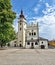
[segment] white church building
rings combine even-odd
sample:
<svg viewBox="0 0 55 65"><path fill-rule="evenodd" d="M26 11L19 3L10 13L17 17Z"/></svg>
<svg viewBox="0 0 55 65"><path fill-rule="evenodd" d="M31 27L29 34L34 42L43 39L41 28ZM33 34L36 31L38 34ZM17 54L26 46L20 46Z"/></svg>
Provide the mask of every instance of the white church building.
<svg viewBox="0 0 55 65"><path fill-rule="evenodd" d="M18 23L18 28L17 39L17 43L18 47L29 48L43 48L41 49L46 48L48 48L48 40L41 37L39 37L39 30L38 23L34 24L34 23L27 24L27 22L25 18L22 10L21 11L21 12L19 16Z"/></svg>

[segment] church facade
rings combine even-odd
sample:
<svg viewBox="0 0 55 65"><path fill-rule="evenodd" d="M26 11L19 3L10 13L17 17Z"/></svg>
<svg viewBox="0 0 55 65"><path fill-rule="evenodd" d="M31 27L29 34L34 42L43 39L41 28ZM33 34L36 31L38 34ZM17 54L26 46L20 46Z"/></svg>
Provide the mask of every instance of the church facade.
<svg viewBox="0 0 55 65"><path fill-rule="evenodd" d="M21 14L19 16L18 23L18 27L17 40L17 44L19 47L28 48L48 48L48 40L41 37L39 37L39 30L38 23L34 24L34 23L27 24L27 22L23 14L23 11L21 9Z"/></svg>

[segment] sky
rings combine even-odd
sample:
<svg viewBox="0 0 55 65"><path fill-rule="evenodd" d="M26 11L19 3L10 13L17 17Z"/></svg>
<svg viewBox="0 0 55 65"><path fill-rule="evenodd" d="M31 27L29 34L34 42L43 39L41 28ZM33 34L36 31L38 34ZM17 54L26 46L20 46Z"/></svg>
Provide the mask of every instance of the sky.
<svg viewBox="0 0 55 65"><path fill-rule="evenodd" d="M39 27L39 36L45 38L49 39L50 40L55 39L55 0L11 0L12 8L13 11L16 12L16 19L14 21L14 25L13 26L16 32L18 31L18 19L20 14L21 8L23 10L25 18L26 18L27 22L28 23L32 22L37 23L38 21Z"/></svg>

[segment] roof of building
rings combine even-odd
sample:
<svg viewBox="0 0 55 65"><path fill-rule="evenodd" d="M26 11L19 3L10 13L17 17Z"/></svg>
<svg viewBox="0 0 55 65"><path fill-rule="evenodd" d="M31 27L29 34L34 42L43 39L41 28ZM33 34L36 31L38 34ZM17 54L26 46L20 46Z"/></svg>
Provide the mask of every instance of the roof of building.
<svg viewBox="0 0 55 65"><path fill-rule="evenodd" d="M39 40L48 40L48 39L41 37L39 37Z"/></svg>

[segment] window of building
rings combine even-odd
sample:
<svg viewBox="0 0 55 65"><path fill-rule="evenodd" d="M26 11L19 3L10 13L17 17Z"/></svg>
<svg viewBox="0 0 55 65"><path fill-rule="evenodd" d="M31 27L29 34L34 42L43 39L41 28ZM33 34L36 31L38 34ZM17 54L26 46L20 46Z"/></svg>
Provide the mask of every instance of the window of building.
<svg viewBox="0 0 55 65"><path fill-rule="evenodd" d="M36 43L35 41L35 45L38 45L37 41Z"/></svg>
<svg viewBox="0 0 55 65"><path fill-rule="evenodd" d="M14 44L14 47L16 47L16 44Z"/></svg>
<svg viewBox="0 0 55 65"><path fill-rule="evenodd" d="M27 45L30 45L30 42L27 42Z"/></svg>
<svg viewBox="0 0 55 65"><path fill-rule="evenodd" d="M21 42L21 41L20 40L20 42Z"/></svg>
<svg viewBox="0 0 55 65"><path fill-rule="evenodd" d="M20 24L21 26L21 23Z"/></svg>
<svg viewBox="0 0 55 65"><path fill-rule="evenodd" d="M31 33L28 34L31 35Z"/></svg>
<svg viewBox="0 0 55 65"><path fill-rule="evenodd" d="M16 41L13 42L16 43Z"/></svg>
<svg viewBox="0 0 55 65"><path fill-rule="evenodd" d="M22 47L22 44L20 44L19 47Z"/></svg>
<svg viewBox="0 0 55 65"><path fill-rule="evenodd" d="M20 29L21 31L21 28Z"/></svg>
<svg viewBox="0 0 55 65"><path fill-rule="evenodd" d="M34 34L35 35L36 35L35 31Z"/></svg>
<svg viewBox="0 0 55 65"><path fill-rule="evenodd" d="M33 36L33 33L32 34Z"/></svg>
<svg viewBox="0 0 55 65"><path fill-rule="evenodd" d="M42 43L43 45L43 42Z"/></svg>

